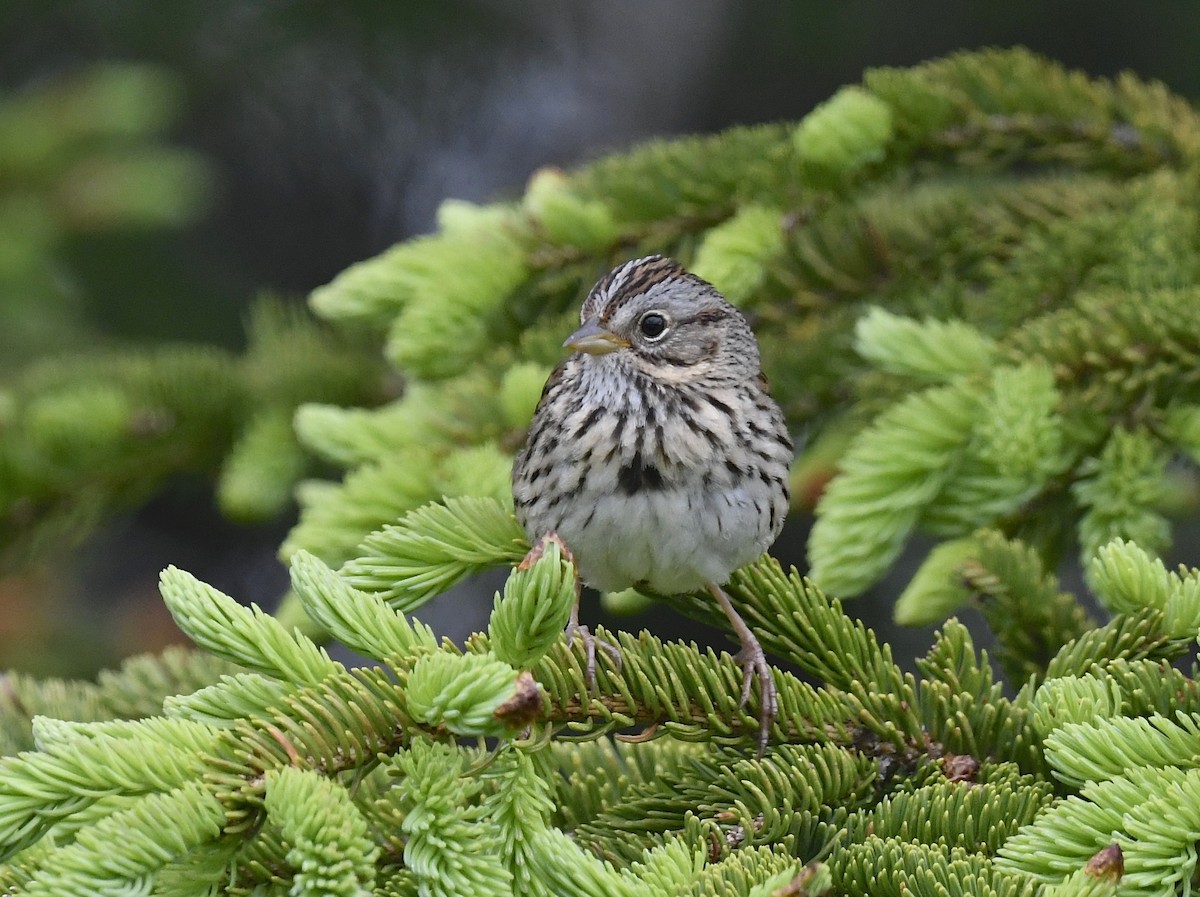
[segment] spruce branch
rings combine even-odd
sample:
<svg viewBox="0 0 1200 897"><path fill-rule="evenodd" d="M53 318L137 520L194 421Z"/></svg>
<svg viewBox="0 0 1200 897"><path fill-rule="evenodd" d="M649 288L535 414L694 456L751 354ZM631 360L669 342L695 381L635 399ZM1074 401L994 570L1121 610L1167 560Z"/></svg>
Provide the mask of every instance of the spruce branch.
<svg viewBox="0 0 1200 897"><path fill-rule="evenodd" d="M790 132L786 125L767 125L733 129L719 136L695 137L672 141L653 141L628 153L600 160L574 174L578 195L605 203L616 220L634 225L689 219L694 222L722 220L739 200L768 197L788 175L780 166L792 153L786 142Z"/></svg>
<svg viewBox="0 0 1200 897"><path fill-rule="evenodd" d="M418 658L409 674L406 695L409 713L415 722L434 728L441 726L454 735L500 737L513 734L529 723L539 702L533 686L508 664L485 655L456 655L441 652ZM528 710L520 709L516 723L505 711L516 703L532 705Z"/></svg>
<svg viewBox="0 0 1200 897"><path fill-rule="evenodd" d="M216 656L181 646L171 646L156 654L136 655L124 661L118 669L99 672L97 679L98 690L115 718L134 719L153 715L161 710L164 698L189 693L216 680L219 676L235 672L237 667ZM62 719L84 719L70 714L54 713ZM34 711L47 715L46 711Z"/></svg>
<svg viewBox="0 0 1200 897"><path fill-rule="evenodd" d="M945 619L965 605L971 596L968 580L973 559L981 552L979 542L975 535L943 542L935 546L922 562L897 600L893 610L893 618L898 624L910 626L928 625Z"/></svg>
<svg viewBox="0 0 1200 897"><path fill-rule="evenodd" d="M249 419L223 462L218 489L218 499L222 511L231 519L250 521L269 519L290 502L292 489L306 471L307 460L294 435L291 408L279 408L260 412Z"/></svg>
<svg viewBox="0 0 1200 897"><path fill-rule="evenodd" d="M291 488L308 466L285 425L296 405L304 401L373 405L382 399L379 360L295 310L263 298L253 310L247 352L239 358L211 347L183 346L120 351L116 349L38 361L5 385L4 441L0 454L0 519L7 523L0 545L7 562L22 562L78 541L112 511L141 504L161 489L169 476L181 473L223 474L222 494L229 509L256 520L276 515L289 504Z"/></svg>
<svg viewBox="0 0 1200 897"><path fill-rule="evenodd" d="M506 502L510 499L511 456L490 442L444 453L435 446L415 447L401 454L393 454L355 468L340 485L314 479L300 484L297 493L308 511L280 549L285 558L302 548L335 565L357 555L361 544L369 535L426 504L448 497L491 498Z"/></svg>
<svg viewBox="0 0 1200 897"><path fill-rule="evenodd" d="M554 778L554 822L561 828L573 830L622 800L624 794L639 787L670 781L681 781L692 766L708 749L708 745L669 739L633 742L599 738L578 742L556 741L550 744L551 767L561 774Z"/></svg>
<svg viewBox="0 0 1200 897"><path fill-rule="evenodd" d="M65 719L93 720L110 718L114 715L94 683L69 681L57 679L38 680L34 677L7 671L0 679L0 755L7 756L33 747L31 720L37 714Z"/></svg>
<svg viewBox="0 0 1200 897"><path fill-rule="evenodd" d="M294 692L298 685L255 673L239 673L232 675L224 675L215 683L190 693L168 697L163 704L163 713L171 718L196 721L219 727L226 727L245 717L261 716L278 704L283 697Z"/></svg>
<svg viewBox="0 0 1200 897"><path fill-rule="evenodd" d="M960 847L947 849L943 846L915 843L903 838L886 838L870 835L862 842L848 847L841 862L832 866L834 886L847 892L895 897L926 891L964 897L968 895L986 895L990 897L1032 897L1037 892L1035 882L997 867L986 857Z"/></svg>
<svg viewBox="0 0 1200 897"><path fill-rule="evenodd" d="M545 753L513 749L505 752L483 775L493 784L491 793L484 798L480 808L500 829L502 852L512 876L514 893L526 894L530 897L551 897L553 892L535 869L542 859L535 846L536 839L550 829L550 818L555 806L549 785L553 780L550 776Z"/></svg>
<svg viewBox="0 0 1200 897"><path fill-rule="evenodd" d="M893 132L892 106L870 92L856 86L848 86L841 89L831 98L818 106L799 123L792 136L793 147L799 163L801 180L817 186L838 186L866 166L884 160Z"/></svg>
<svg viewBox="0 0 1200 897"><path fill-rule="evenodd" d="M849 822L849 837L852 842L863 843L873 837L964 849L990 856L1022 827L1032 822L1050 802L1052 789L1049 784L1027 778L1021 782L936 782L911 791L903 791L885 798L872 808L852 816Z"/></svg>
<svg viewBox="0 0 1200 897"><path fill-rule="evenodd" d="M91 685L6 676L0 689L2 746L26 752L0 760L0 885L15 893L274 894L278 893L675 895L896 894L1174 893L1193 878L1200 694L1193 670L1173 665L1197 636L1196 571L1169 572L1153 555L1167 543L1164 476L1197 455L1200 235L1192 174L1200 149L1200 115L1158 85L1090 79L1023 51L985 51L868 75L802 121L651 144L569 172L539 171L518 202L442 205L437 230L352 268L312 297L330 323L381 343L404 383L402 396L381 394L378 364L276 307L257 312L246 357L185 352L44 366L0 394L0 514L48 523L109 506L139 464L149 485L166 470L220 471L226 511L262 515L284 500L311 453L346 470L340 482L309 480L299 488L302 518L285 545L297 598L315 622L375 665L346 670L306 638L172 568L163 593L186 632L207 651L141 659ZM715 282L755 318L766 368L793 426L813 428L822 457L797 482L828 483L813 540L813 582L764 558L733 575L728 594L767 651L819 682L774 669L780 705L763 758L752 757L758 698L739 707L741 671L730 655L645 634L604 633L622 649L620 669L603 658L590 684L583 650L560 635L574 591L574 569L554 546L508 578L485 632L456 647L405 614L475 572L519 562L528 546L508 507L510 459L586 288L613 263L643 252L669 252ZM974 599L996 636L1001 680L960 622L946 620L914 673L813 583L847 596L875 581L918 528L943 537L905 594L897 616L933 623ZM1113 618L1098 628L1049 571L1072 535L1083 545L1089 583ZM107 471L100 501L67 493L92 466ZM669 603L704 620L723 622L703 596L675 596ZM131 432L162 452L147 462L126 453Z"/></svg>
<svg viewBox="0 0 1200 897"><path fill-rule="evenodd" d="M1016 358L1039 357L1051 365L1060 388L1069 388L1071 397L1083 407L1113 416L1136 409L1144 397L1156 402L1169 398L1177 402L1193 401L1200 378L1194 367L1199 346L1194 328L1200 318L1194 288L1138 290L1139 302L1130 304L1126 291L1109 289L1078 293L1067 307L1036 317L1009 335L1002 348Z"/></svg>
<svg viewBox="0 0 1200 897"><path fill-rule="evenodd" d="M228 596L174 567L168 567L161 576L160 585L163 598L177 623L197 644L224 658L275 677L302 683L314 683L339 670L341 665L331 660L325 651L298 633L287 633L275 619L255 606L244 608Z"/></svg>
<svg viewBox="0 0 1200 897"><path fill-rule="evenodd" d="M294 871L290 893L303 897L358 897L374 885L375 861L378 850L369 833L366 821L355 807L344 788L313 772L289 766L266 774L264 808L280 828L284 840L291 845L286 858Z"/></svg>
<svg viewBox="0 0 1200 897"><path fill-rule="evenodd" d="M603 663L596 670L597 695L590 695L586 680L586 659L582 645L569 651L562 639L531 671L545 692L544 718L593 735L631 726L653 727L653 732L689 739L745 739L757 730L757 709L753 701L740 708L741 671L732 658L691 644L667 643L644 631L636 637L628 633L611 634L600 630L598 635L616 639L623 660L619 671ZM774 728L780 741L823 742L828 740L851 741L858 726L853 711L839 692L815 689L782 670L774 669L779 705Z"/></svg>
<svg viewBox="0 0 1200 897"><path fill-rule="evenodd" d="M164 698L200 688L236 667L217 657L181 647L171 647L156 655L137 655L126 660L119 669L100 672L95 683L36 678L12 672L0 676L0 756L34 748L31 721L36 717L83 722L151 716L162 710Z"/></svg>
<svg viewBox="0 0 1200 897"><path fill-rule="evenodd" d="M1146 608L1156 609L1163 613L1164 633L1175 638L1194 638L1200 630L1200 571L1181 567L1178 572L1170 572L1141 545L1118 538L1099 549L1087 570L1092 585L1101 601L1113 612L1133 613Z"/></svg>
<svg viewBox="0 0 1200 897"><path fill-rule="evenodd" d="M407 390L404 398L374 409L344 408L325 404L311 403L300 406L296 411L293 422L297 438L308 449L323 459L345 467L352 467L394 452L406 433L419 432L427 433L436 426L436 408L420 401L432 391L415 386Z"/></svg>
<svg viewBox="0 0 1200 897"><path fill-rule="evenodd" d="M1007 870L1018 870L1046 883L1056 883L1085 864L1091 856L1115 840L1124 855L1125 869L1121 891L1133 894L1170 894L1180 882L1188 881L1195 869L1195 854L1179 848L1189 842L1196 823L1189 818L1200 781L1194 769L1137 767L1116 778L1087 782L1077 795L1061 801L1001 847L996 864Z"/></svg>
<svg viewBox="0 0 1200 897"><path fill-rule="evenodd" d="M1092 719L1064 723L1046 738L1047 758L1059 778L1077 787L1089 781L1103 781L1125 774L1128 770L1141 767L1160 768L1171 767L1189 769L1197 765L1196 748L1200 734L1200 717L1180 713L1175 720L1156 715L1148 717L1123 717L1115 715L1115 708L1099 708Z"/></svg>
<svg viewBox="0 0 1200 897"><path fill-rule="evenodd" d="M1117 894L1119 885L1124 873L1123 854L1117 844L1111 844L1098 852L1081 868L1057 885L1045 889L1045 893L1051 897L1112 897Z"/></svg>
<svg viewBox="0 0 1200 897"><path fill-rule="evenodd" d="M617 242L622 229L607 204L598 199L583 197L563 171L544 167L531 177L522 201L522 209L527 213L533 227L544 234L553 245L564 247L577 247L584 252L601 251Z"/></svg>
<svg viewBox="0 0 1200 897"><path fill-rule="evenodd" d="M755 296L765 276L767 266L783 248L783 212L780 208L752 204L743 206L728 219L710 229L697 249L691 267L692 272L711 283L734 305L746 304Z"/></svg>
<svg viewBox="0 0 1200 897"><path fill-rule="evenodd" d="M923 738L920 723L915 714L915 684L911 676L904 675L892 660L890 647L879 644L872 632L843 614L839 601L828 598L810 580L802 579L794 569L786 575L777 562L766 556L734 573L727 590L738 612L758 633L766 651L779 654L839 692L863 725L897 744L919 744ZM717 620L713 607L697 596L671 598L672 604L700 619Z"/></svg>
<svg viewBox="0 0 1200 897"><path fill-rule="evenodd" d="M825 816L827 806L852 807L866 800L876 783L876 763L870 758L836 745L787 745L770 752L759 767L726 751L693 757L690 763L656 780L629 785L612 805L574 830L578 841L599 856L631 860L640 855L648 837L661 844L688 831L689 816L706 823L723 843L735 841L738 848L781 843L790 834L797 821L808 816Z"/></svg>
<svg viewBox="0 0 1200 897"><path fill-rule="evenodd" d="M352 586L365 592L377 594L399 611L409 611L466 577L504 561L517 561L529 550L524 534L509 510L496 500L477 497L447 498L444 504L432 504L411 512L398 524L385 527L366 539L355 558L344 566L341 573Z"/></svg>
<svg viewBox="0 0 1200 897"><path fill-rule="evenodd" d="M923 677L919 684L919 711L929 737L941 752L951 755L963 755L980 760L987 757L1013 761L1028 770L1042 770L1038 739L1023 701L1006 699L1002 682L995 682L986 652L976 653L967 628L952 619L943 626L928 654L916 662Z"/></svg>
<svg viewBox="0 0 1200 897"><path fill-rule="evenodd" d="M1036 690L1031 701L1034 726L1043 737L1049 736L1060 726L1082 721L1089 721L1116 713L1122 705L1123 696L1116 683L1097 677L1086 676L1082 677L1064 677L1049 679Z"/></svg>
<svg viewBox="0 0 1200 897"><path fill-rule="evenodd" d="M811 578L833 594L853 595L863 590L890 566L920 518L924 508L940 493L953 475L955 462L969 439L971 429L980 412L981 393L963 384L919 392L886 412L863 433L841 461L839 474L830 484L817 506L818 520L810 538Z"/></svg>
<svg viewBox="0 0 1200 897"><path fill-rule="evenodd" d="M1065 645L1047 666L1047 678L1084 673L1095 663L1105 664L1111 660L1168 659L1176 658L1187 650L1187 643L1165 634L1161 612L1147 610L1139 613L1117 616L1104 626L1089 631Z"/></svg>
<svg viewBox="0 0 1200 897"><path fill-rule="evenodd" d="M855 351L878 368L896 374L933 383L945 382L959 375L982 372L994 363L998 355L995 341L974 327L958 320L944 321L929 319L918 321L892 313L883 308L873 306L855 325Z"/></svg>
<svg viewBox="0 0 1200 897"><path fill-rule="evenodd" d="M1103 545L1117 537L1137 542L1150 551L1157 552L1166 548L1170 538L1169 524L1159 510L1166 496L1165 470L1167 458L1164 448L1146 432L1120 429L1114 431L1097 457L1082 465L1080 472L1083 478L1072 487L1075 497L1086 510L1078 525L1082 558L1091 559Z"/></svg>
<svg viewBox="0 0 1200 897"><path fill-rule="evenodd" d="M488 228L446 232L426 243L414 271L409 272L409 288L421 295L421 302L407 302L391 324L385 354L398 368L409 369L424 379L440 379L460 371L489 339L488 319L502 299L518 287L528 274L521 235L510 228Z"/></svg>
<svg viewBox="0 0 1200 897"><path fill-rule="evenodd" d="M719 865L708 865L698 876L694 893L701 897L739 897L743 894L753 894L757 897L768 897L773 894L820 895L827 893L832 885L828 867L817 863L799 868L796 859L783 849L760 847L741 850Z"/></svg>
<svg viewBox="0 0 1200 897"><path fill-rule="evenodd" d="M1103 675L1111 680L1122 696L1121 713L1127 716L1169 716L1179 713L1200 713L1200 685L1189 675L1174 667L1166 660L1144 659L1135 660L1113 659L1095 663L1088 671L1089 675Z"/></svg>
<svg viewBox="0 0 1200 897"><path fill-rule="evenodd" d="M203 767L196 745L173 744L162 739L138 738L120 734L97 734L90 737L70 737L53 740L43 750L0 759L0 855L7 857L33 843L62 819L78 813L94 800L111 795L145 794L182 786L199 774Z"/></svg>
<svg viewBox="0 0 1200 897"><path fill-rule="evenodd" d="M997 531L985 531L977 536L978 551L975 558L962 566L961 574L965 583L974 593L987 621L1000 642L999 661L1014 682L1045 672L1047 665L1064 645L1094 629L1094 625L1074 595L1060 590L1057 578L1046 570L1039 554L1020 540L1006 539Z"/></svg>
<svg viewBox="0 0 1200 897"><path fill-rule="evenodd" d="M576 595L578 573L557 542L547 539L542 545L542 552L536 562L526 568L522 562L505 583L503 595L497 594L488 627L491 649L497 658L519 668L530 667L545 654L560 637L567 625Z"/></svg>
<svg viewBox="0 0 1200 897"><path fill-rule="evenodd" d="M397 777L396 784L407 808L400 825L408 838L404 851L404 861L426 893L447 897L460 894L495 895L499 897L511 893L512 873L502 862L499 831L484 824L468 804L471 793L481 785L464 779L461 756L449 746L416 739L408 750L397 757L393 769Z"/></svg>
<svg viewBox="0 0 1200 897"><path fill-rule="evenodd" d="M223 817L220 806L202 786L191 783L160 794L148 795L126 809L112 814L79 833L74 842L50 852L40 858L39 868L32 872L27 891L28 895L75 897L125 894L146 889L161 868L190 852L208 849L219 835ZM112 845L120 843L122 849L114 850ZM215 884L216 874L208 885Z"/></svg>
<svg viewBox="0 0 1200 897"><path fill-rule="evenodd" d="M293 691L260 715L243 718L221 731L214 747L207 776L228 804L231 827L252 820L262 787L262 774L269 770L297 763L329 774L355 768L382 753L393 753L404 740L405 729L413 729L403 696L392 677L379 668L340 672L315 685Z"/></svg>
<svg viewBox="0 0 1200 897"><path fill-rule="evenodd" d="M393 610L377 596L367 594L351 587L344 579L308 552L298 551L292 558L290 564L292 586L308 616L329 635L344 645L369 657L387 658L412 654L421 649L433 650L437 645L437 640L429 628L418 622L410 622L402 615Z"/></svg>
<svg viewBox="0 0 1200 897"><path fill-rule="evenodd" d="M152 717L145 720L115 720L85 723L36 716L33 721L33 731L38 750L45 751L55 748L66 749L77 739L109 738L139 740L145 745L158 743L182 750L202 753L211 749L215 733L212 727L197 721Z"/></svg>

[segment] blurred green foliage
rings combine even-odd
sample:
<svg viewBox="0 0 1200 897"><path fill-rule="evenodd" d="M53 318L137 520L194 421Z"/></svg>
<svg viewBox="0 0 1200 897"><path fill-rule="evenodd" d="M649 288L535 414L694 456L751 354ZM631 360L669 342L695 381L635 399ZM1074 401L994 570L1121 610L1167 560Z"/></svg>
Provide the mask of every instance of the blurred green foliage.
<svg viewBox="0 0 1200 897"><path fill-rule="evenodd" d="M170 142L186 103L180 80L161 66L108 63L74 68L0 97L0 573L26 573L0 582L0 613L11 623L0 631L0 658L24 668L81 675L128 652L120 612L75 582L74 547L119 512L139 507L185 476L216 482L217 503L232 520L271 521L290 507L293 484L310 466L290 433L294 406L318 398L371 406L384 388L373 352L318 325L301 309L270 297L259 300L247 317L245 354L210 345L156 344L146 348L120 338L160 332L189 333L192 318L229 318L229 300L212 297L213 283L183 279L168 245L203 220L217 189L213 168L199 152ZM138 626L144 647L170 637L165 617L149 612ZM101 576L120 576L120 558L107 565Z"/></svg>
<svg viewBox="0 0 1200 897"><path fill-rule="evenodd" d="M181 97L178 83L166 71L152 66L103 64L64 74L0 98L0 376L47 352L83 345L93 336L84 317L79 285L66 256L71 241L87 235L181 227L197 220L207 205L212 188L210 169L198 153L164 143L164 136L179 114Z"/></svg>

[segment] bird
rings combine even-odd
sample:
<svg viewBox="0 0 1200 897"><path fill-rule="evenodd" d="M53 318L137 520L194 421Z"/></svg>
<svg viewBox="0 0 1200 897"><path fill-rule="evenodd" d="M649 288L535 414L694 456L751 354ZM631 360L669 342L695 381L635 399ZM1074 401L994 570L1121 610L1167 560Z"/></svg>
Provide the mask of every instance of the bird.
<svg viewBox="0 0 1200 897"><path fill-rule="evenodd" d="M794 449L782 411L770 395L754 333L745 317L714 286L664 255L651 255L618 265L594 285L581 306L580 325L562 344L572 351L549 375L512 471L514 510L532 544L551 537L567 547L583 582L603 592L636 588L658 596L706 592L718 604L741 643L737 657L743 668L742 706L746 705L756 678L760 689L759 755L763 754L778 705L773 675L757 637L735 609L723 587L734 570L756 559L774 543L785 521L789 503L788 475ZM579 621L579 588L567 629L568 644L580 636L587 646L588 676L593 682L596 640ZM620 662L615 645L599 645Z"/></svg>

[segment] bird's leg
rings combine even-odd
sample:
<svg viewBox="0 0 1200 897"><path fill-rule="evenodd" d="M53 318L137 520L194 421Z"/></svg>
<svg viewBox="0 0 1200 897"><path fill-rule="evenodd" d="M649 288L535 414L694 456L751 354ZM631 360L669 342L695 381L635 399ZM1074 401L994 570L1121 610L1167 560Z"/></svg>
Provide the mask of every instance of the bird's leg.
<svg viewBox="0 0 1200 897"><path fill-rule="evenodd" d="M596 651L597 645L608 655L616 668L620 671L622 660L619 647L592 634L587 626L579 623L579 616L582 588L582 582L576 566L574 581L574 598L568 622L564 631L568 648L572 647L576 638L580 639L585 646L586 660L586 683L589 690L595 688L595 665ZM557 533L547 532L527 554L518 565L518 569L527 569L539 560L549 542L556 543L564 557L575 567L574 557L568 546Z"/></svg>
<svg viewBox="0 0 1200 897"><path fill-rule="evenodd" d="M582 583L577 573L575 580L575 596L569 620L565 630L567 646L572 647L577 636L585 645L586 659L586 683L589 690L593 690L596 684L595 671L596 647L601 648L609 657L618 672L622 665L622 657L618 646L593 634L587 626L579 623L579 614Z"/></svg>
<svg viewBox="0 0 1200 897"><path fill-rule="evenodd" d="M771 670L759 641L735 609L723 589L715 583L709 582L706 588L719 604L740 640L741 648L737 656L743 667L743 686L739 706L744 706L748 701L753 680L757 676L760 686L760 728L758 742L758 756L762 758L768 740L770 728L778 709L776 691Z"/></svg>

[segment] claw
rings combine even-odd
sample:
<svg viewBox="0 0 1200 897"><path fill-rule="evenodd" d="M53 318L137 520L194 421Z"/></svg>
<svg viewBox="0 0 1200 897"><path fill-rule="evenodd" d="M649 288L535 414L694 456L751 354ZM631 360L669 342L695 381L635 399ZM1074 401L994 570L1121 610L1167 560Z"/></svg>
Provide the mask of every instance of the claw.
<svg viewBox="0 0 1200 897"><path fill-rule="evenodd" d="M743 670L743 682L741 694L739 702L739 709L744 708L748 702L753 681L755 677L756 668L753 662L747 663L747 657L746 659L740 651L733 657L742 664Z"/></svg>
<svg viewBox="0 0 1200 897"><path fill-rule="evenodd" d="M593 635L588 627L578 622L578 599L572 611L571 618L565 630L567 646L572 647L577 636L584 643L586 656L585 679L589 692L596 687L595 666L597 647L601 648L608 656L618 671L621 669L622 661L619 646Z"/></svg>
<svg viewBox="0 0 1200 897"><path fill-rule="evenodd" d="M760 689L760 728L758 742L758 758L762 758L769 739L771 725L778 711L777 694L773 679L773 673L760 647L755 651L747 652L745 647L736 656L743 668L743 686L739 707L744 707L748 701L753 680L758 677Z"/></svg>
<svg viewBox="0 0 1200 897"><path fill-rule="evenodd" d="M760 689L760 704L758 744L758 758L763 757L769 738L771 726L778 711L778 699L771 668L756 637L742 619L723 590L714 583L709 583L708 589L725 613L741 642L741 649L736 656L743 669L743 684L739 707L744 707L748 702L754 678L758 678Z"/></svg>

